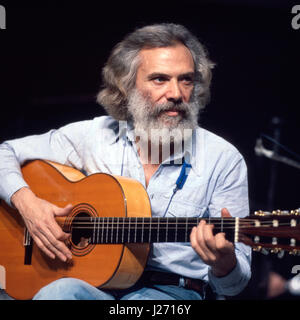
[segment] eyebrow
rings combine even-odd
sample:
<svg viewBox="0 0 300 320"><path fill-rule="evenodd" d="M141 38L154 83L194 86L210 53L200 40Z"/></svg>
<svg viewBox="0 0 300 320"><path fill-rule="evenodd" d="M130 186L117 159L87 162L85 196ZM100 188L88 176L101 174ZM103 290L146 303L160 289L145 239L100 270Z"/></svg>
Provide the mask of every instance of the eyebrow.
<svg viewBox="0 0 300 320"><path fill-rule="evenodd" d="M170 78L170 75L162 73L156 72L152 73L147 76L147 79L151 80L155 78L161 77L166 78ZM195 75L195 73L193 72L187 72L189 73L180 74L178 78L180 79L188 77L192 78L192 80L194 79Z"/></svg>
<svg viewBox="0 0 300 320"><path fill-rule="evenodd" d="M179 80L180 79L188 77L190 77L193 81L195 77L195 73L193 72L190 72L183 74L179 76Z"/></svg>

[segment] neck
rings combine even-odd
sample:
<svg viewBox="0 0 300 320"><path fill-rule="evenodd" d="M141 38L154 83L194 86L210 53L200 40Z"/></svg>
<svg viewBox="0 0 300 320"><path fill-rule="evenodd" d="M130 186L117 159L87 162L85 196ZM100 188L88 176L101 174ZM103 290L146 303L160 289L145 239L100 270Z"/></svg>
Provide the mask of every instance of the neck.
<svg viewBox="0 0 300 320"><path fill-rule="evenodd" d="M161 141L159 144L153 143L149 139L147 142L143 142L138 138L137 137L136 142L138 154L143 165L158 165L162 163L164 161L168 159L175 154L178 153L182 154L182 151L184 147L184 141L181 142L180 145L176 146L173 142L170 142L166 144L162 144Z"/></svg>
<svg viewBox="0 0 300 320"><path fill-rule="evenodd" d="M79 240L82 236L85 238L90 239L91 243L135 243L168 242L189 242L189 236L193 227L198 225L201 219L203 219L210 223L214 224L214 232L226 232L227 237L232 240L238 223L237 218L207 218L209 219L188 217L181 218L167 217L107 217L97 217L93 218L75 218L73 221L73 234L78 229L78 237L74 234Z"/></svg>

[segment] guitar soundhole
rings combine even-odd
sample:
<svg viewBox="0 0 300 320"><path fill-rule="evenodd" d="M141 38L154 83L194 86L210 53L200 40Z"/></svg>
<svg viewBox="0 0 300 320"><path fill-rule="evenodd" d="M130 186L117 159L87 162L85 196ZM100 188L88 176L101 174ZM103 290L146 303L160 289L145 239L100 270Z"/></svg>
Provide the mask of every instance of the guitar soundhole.
<svg viewBox="0 0 300 320"><path fill-rule="evenodd" d="M93 229L90 222L93 218L97 216L96 211L90 204L81 203L73 208L71 215L66 219L64 229L66 231L71 233L71 237L69 242L70 248L73 254L77 256L82 256L88 254L95 246L91 241L93 233Z"/></svg>
<svg viewBox="0 0 300 320"><path fill-rule="evenodd" d="M73 245L74 245L79 248L83 249L87 247L90 244L92 235L92 229L87 227L86 226L85 218L86 219L90 218L89 214L83 212L76 215L76 222L72 222L72 234L71 238Z"/></svg>

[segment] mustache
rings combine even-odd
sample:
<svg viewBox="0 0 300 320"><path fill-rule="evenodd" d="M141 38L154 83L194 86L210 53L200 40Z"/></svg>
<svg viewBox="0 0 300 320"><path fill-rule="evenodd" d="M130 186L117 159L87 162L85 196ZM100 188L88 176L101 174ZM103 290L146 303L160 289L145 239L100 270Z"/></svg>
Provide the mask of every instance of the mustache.
<svg viewBox="0 0 300 320"><path fill-rule="evenodd" d="M176 111L184 118L186 118L190 113L191 105L187 103L181 102L177 102L169 101L169 102L162 104L156 104L155 107L150 109L149 112L150 112L152 117L156 117L160 116L163 112L170 111Z"/></svg>

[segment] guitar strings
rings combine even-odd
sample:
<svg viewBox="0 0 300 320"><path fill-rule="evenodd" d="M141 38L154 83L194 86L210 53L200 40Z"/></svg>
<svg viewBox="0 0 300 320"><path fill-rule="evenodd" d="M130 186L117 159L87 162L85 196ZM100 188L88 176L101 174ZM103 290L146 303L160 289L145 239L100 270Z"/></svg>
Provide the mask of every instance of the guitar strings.
<svg viewBox="0 0 300 320"><path fill-rule="evenodd" d="M185 218L171 218L166 221L164 217L161 220L156 218L154 219L145 219L141 221L142 218L135 218L131 219L125 218L118 219L118 217L112 218L103 217L99 219L94 219L94 221L89 218L78 219L78 218L73 219L68 217L65 221L74 224L98 224L102 223L119 224L191 224L200 223L201 220L206 220L210 224L215 224L213 225L222 224L237 224L235 219L231 221L225 220L222 221L218 220L214 221L214 219L198 219L196 218L185 221ZM239 224L254 223L254 220L239 220ZM270 223L268 222L261 222L264 223ZM113 221L108 221L111 219Z"/></svg>
<svg viewBox="0 0 300 320"><path fill-rule="evenodd" d="M154 228L159 225L159 228L164 229L175 229L182 230L196 226L197 225L191 223L184 225L180 224L180 225L172 223L168 223L162 224L154 223L152 222L150 228L150 224L142 224L136 223L138 224L120 223L110 223L104 222L106 223L87 223L83 226L79 222L78 225L71 224L73 229L97 229L104 228L117 229L125 227L128 228L129 226L134 229L140 229ZM283 226L290 226L290 223L280 223L276 227L272 224L263 224L259 226L250 225L246 224L244 225L239 224L239 228L244 229L252 228L259 229L257 228L272 227L277 228ZM222 225L222 229L235 229L236 227L235 225L213 224L217 228Z"/></svg>
<svg viewBox="0 0 300 320"><path fill-rule="evenodd" d="M109 221L108 219L101 221L82 221L80 222L71 219L65 221L74 225L92 225L90 226L99 225L145 225L149 224L154 225L178 225L176 226L185 225L197 225L200 221L196 223L196 220L195 222L187 221L189 222L175 221L168 221L166 222L154 220L148 221L141 221L143 222L137 221ZM256 226L255 226L255 222L253 221L246 222L242 221L239 221L238 223L240 227L250 227L254 226L256 227L265 226L274 226L273 222L267 222L269 221L261 222L260 221L260 225ZM217 226L218 225L231 225L235 226L236 225L236 221L230 222L226 221L220 222L215 222L209 221L208 224ZM278 226L289 226L291 222L278 222Z"/></svg>
<svg viewBox="0 0 300 320"><path fill-rule="evenodd" d="M159 226L159 228L166 230L186 230L198 225L201 220L206 220L209 224L214 225L215 229L227 230L236 228L236 219L233 217L219 218L221 217L211 218L196 218L190 217L186 218L184 217L172 218L158 217L97 217L78 217L67 217L64 222L71 225L73 229L109 229L132 228L137 230L146 229L154 229ZM278 226L274 226L273 221L265 221L257 219L242 218L238 221L239 229L272 227L290 226L290 222L278 222ZM255 225L255 221L259 221L260 225Z"/></svg>
<svg viewBox="0 0 300 320"><path fill-rule="evenodd" d="M204 220L210 223L236 223L236 218L202 218L184 217L180 217L176 218L170 217L164 218L166 217L68 217L64 220L69 221L73 221L73 223L97 223L103 219L107 224L108 219L116 220L118 219L122 221L126 221L128 223L140 223L142 219L142 223L191 223L194 221L199 221ZM258 219L244 218L239 218L239 222L240 224L245 222L254 223L257 221L261 223L268 223L272 224L274 219L279 223L283 223L274 218L270 221L266 221ZM299 216L292 219L299 220ZM288 218L291 219L293 218Z"/></svg>

